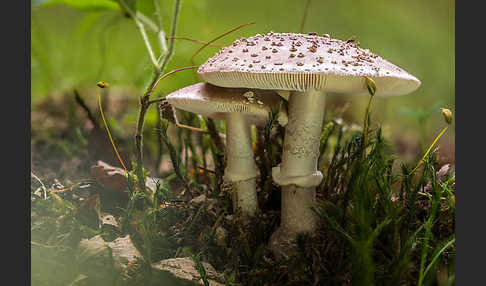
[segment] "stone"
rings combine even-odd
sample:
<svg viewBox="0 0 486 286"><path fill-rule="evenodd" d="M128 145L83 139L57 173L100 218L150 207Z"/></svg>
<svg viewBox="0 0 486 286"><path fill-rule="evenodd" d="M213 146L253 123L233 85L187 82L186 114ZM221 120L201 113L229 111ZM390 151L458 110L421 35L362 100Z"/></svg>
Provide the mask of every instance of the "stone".
<svg viewBox="0 0 486 286"><path fill-rule="evenodd" d="M149 285L170 285L175 286L204 285L204 284L193 260L188 257L183 257L181 258L174 258L162 260L152 264L153 276L153 283ZM215 270L213 266L206 262L202 262L205 269L206 275L210 286L224 286L224 281L223 276Z"/></svg>
<svg viewBox="0 0 486 286"><path fill-rule="evenodd" d="M120 237L110 242L106 242L100 234L89 239L83 239L79 242L77 252L76 259L79 265L80 273L88 276L90 281L106 281L112 279L116 279L120 277L138 265L139 266L142 256L132 242L128 234L124 237Z"/></svg>

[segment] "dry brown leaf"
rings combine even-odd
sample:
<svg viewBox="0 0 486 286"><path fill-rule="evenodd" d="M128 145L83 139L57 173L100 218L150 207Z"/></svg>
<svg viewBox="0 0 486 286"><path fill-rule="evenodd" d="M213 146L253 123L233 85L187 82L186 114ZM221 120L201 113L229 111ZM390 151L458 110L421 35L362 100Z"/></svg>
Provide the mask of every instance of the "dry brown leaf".
<svg viewBox="0 0 486 286"><path fill-rule="evenodd" d="M126 172L122 168L118 168L110 165L102 161L98 160L96 165L91 166L91 174L94 179L99 183L106 187L111 191L122 194L126 196L128 195L127 186L127 176Z"/></svg>

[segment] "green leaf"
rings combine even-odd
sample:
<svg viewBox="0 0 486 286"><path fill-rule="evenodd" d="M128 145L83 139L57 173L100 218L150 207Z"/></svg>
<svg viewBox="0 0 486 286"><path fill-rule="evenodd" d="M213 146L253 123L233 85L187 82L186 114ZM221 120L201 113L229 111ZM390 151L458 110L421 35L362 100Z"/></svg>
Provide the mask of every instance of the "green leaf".
<svg viewBox="0 0 486 286"><path fill-rule="evenodd" d="M137 0L123 0L130 9L134 12L138 11L137 10Z"/></svg>
<svg viewBox="0 0 486 286"><path fill-rule="evenodd" d="M120 10L119 5L115 2L111 0L46 0L48 1L43 1L40 7L46 7L56 5L66 5L80 10L89 11L93 11L116 10Z"/></svg>
<svg viewBox="0 0 486 286"><path fill-rule="evenodd" d="M137 10L138 11L149 17L151 20L155 20L153 18L155 11L155 7L153 3L153 0L138 0L136 8ZM161 7L162 10L163 8L163 3L159 4ZM129 2L129 0L124 0L127 2Z"/></svg>

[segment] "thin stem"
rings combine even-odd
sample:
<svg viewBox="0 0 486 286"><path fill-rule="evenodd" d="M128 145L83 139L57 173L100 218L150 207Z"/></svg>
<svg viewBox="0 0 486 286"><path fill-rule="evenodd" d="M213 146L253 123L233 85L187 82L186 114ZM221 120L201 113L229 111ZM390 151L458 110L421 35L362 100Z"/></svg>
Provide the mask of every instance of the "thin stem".
<svg viewBox="0 0 486 286"><path fill-rule="evenodd" d="M438 140L448 128L449 126L448 124L439 134L435 139L426 152L422 158L418 163L414 169L409 173L409 175L413 174L416 169L421 165L431 150L432 148Z"/></svg>
<svg viewBox="0 0 486 286"><path fill-rule="evenodd" d="M155 13L157 17L158 22L160 30L162 30L162 24L163 24L161 11L160 9L160 5L159 0L153 0L153 2Z"/></svg>
<svg viewBox="0 0 486 286"><path fill-rule="evenodd" d="M300 29L300 33L304 32L303 31L303 29L306 21L309 5L310 7L310 0L307 0L306 3L305 10L304 8L304 13L301 23Z"/></svg>
<svg viewBox="0 0 486 286"><path fill-rule="evenodd" d="M453 239L447 242L439 251L434 257L431 261L430 263L425 270L423 274L423 278L424 277L426 276L428 272L435 263L442 253L453 244L455 243L455 238L453 238Z"/></svg>
<svg viewBox="0 0 486 286"><path fill-rule="evenodd" d="M159 32L157 31L161 30L162 25L158 26L148 17L146 16L142 13L138 11L137 11L135 15L136 15L136 18L142 22L154 32Z"/></svg>
<svg viewBox="0 0 486 286"><path fill-rule="evenodd" d="M215 38L210 41L198 49L191 57L191 62L194 66L194 57L202 50L210 44L215 41L227 35L228 34L237 30L248 25L254 24L257 22L251 22L249 23L243 24L236 27L227 32L226 32Z"/></svg>
<svg viewBox="0 0 486 286"><path fill-rule="evenodd" d="M374 80L368 77L365 77L365 83L367 88L370 95L370 96L366 110L365 115L364 121L363 136L363 143L362 154L363 158L366 157L366 150L368 143L368 139L369 119L369 115L371 107L372 100L376 92L376 84Z"/></svg>
<svg viewBox="0 0 486 286"><path fill-rule="evenodd" d="M157 34L160 46L161 54L159 58L157 59L157 63L160 64L160 61L164 55L166 55L168 50L167 45L165 32L162 30L160 30Z"/></svg>
<svg viewBox="0 0 486 286"><path fill-rule="evenodd" d="M84 101L81 97L79 93L75 88L73 91L75 96L75 100L82 108L86 113L88 118L92 123L95 129L100 129L98 121L96 120L91 111Z"/></svg>
<svg viewBox="0 0 486 286"><path fill-rule="evenodd" d="M151 83L147 87L144 95L140 97L140 107L139 114L137 122L136 134L135 136L136 156L137 165L136 172L139 182L139 184L144 190L145 186L145 178L143 174L143 141L142 143L143 135L143 130L145 115L149 106L148 102L149 100L152 87L155 83L160 74L157 70L152 75Z"/></svg>
<svg viewBox="0 0 486 286"><path fill-rule="evenodd" d="M135 22L140 31L148 52L153 65L154 65L154 67L160 74L160 68L156 57L154 53L147 35L143 24L137 20L135 20Z"/></svg>
<svg viewBox="0 0 486 286"><path fill-rule="evenodd" d="M171 31L170 36L173 37L175 36L177 28L179 12L180 12L181 1L180 0L176 0L174 4L174 8L171 27ZM168 62L172 56L174 52L175 47L175 43L174 39L169 39L168 52L165 56L162 63L160 64L160 68L163 72Z"/></svg>
<svg viewBox="0 0 486 286"><path fill-rule="evenodd" d="M219 45L213 44L203 41L183 36L173 36L175 37L168 36L167 39L174 39L185 40L201 44L207 44L207 46L216 47L221 48L223 46Z"/></svg>
<svg viewBox="0 0 486 286"><path fill-rule="evenodd" d="M160 61L163 56L166 55L167 51L168 51L167 46L166 36L164 30L162 29L163 25L162 17L159 0L153 0L153 4L155 9L155 13L157 17L159 29L158 28L157 34L160 46L160 56L157 60L157 63L160 64Z"/></svg>
<svg viewBox="0 0 486 286"><path fill-rule="evenodd" d="M160 73L158 63L147 35L143 24L140 20L140 16L139 15L138 17L136 12L130 9L124 0L117 0L117 1L124 11L125 10L128 14L134 21L136 25L139 30L144 42L148 52L153 65L154 65L155 69Z"/></svg>
<svg viewBox="0 0 486 286"><path fill-rule="evenodd" d="M98 91L98 102L102 119L104 123L110 141L116 154L119 161L123 167L126 172L128 173L128 171L125 165L118 152L114 142L112 138L111 133L109 130L107 123L102 110L101 100L101 96L99 90Z"/></svg>
<svg viewBox="0 0 486 286"><path fill-rule="evenodd" d="M209 131L201 129L202 128L192 127L194 126L185 125L177 123L178 124L175 124L177 127L185 129L191 131L199 132L204 133L209 133ZM221 137L221 134L220 135Z"/></svg>
<svg viewBox="0 0 486 286"><path fill-rule="evenodd" d="M369 115L371 107L372 100L374 96L374 94L372 94L369 99L365 114L364 122L363 135L363 154L365 157L365 151L368 144L368 139L369 121Z"/></svg>
<svg viewBox="0 0 486 286"><path fill-rule="evenodd" d="M194 69L200 67L198 66L188 66L190 67L185 67L173 70L163 75L163 76L156 80L154 84L153 84L151 89L150 92L153 92L157 86L160 81L170 75L176 72L189 69Z"/></svg>
<svg viewBox="0 0 486 286"><path fill-rule="evenodd" d="M139 182L140 187L145 191L145 177L143 173L143 129L146 112L150 105L149 102L151 93L160 79L158 79L160 75L165 68L170 58L174 51L173 39L169 44L169 53L165 56L164 61L160 67L156 61L154 64L155 66L150 83L147 87L145 93L140 99L140 109L137 121L137 126L135 138L136 154L137 165L136 172ZM175 35L178 16L180 8L180 0L176 0L173 16L171 36ZM136 19L133 12L126 5L123 0L117 0L127 11L137 24L137 26L142 25Z"/></svg>

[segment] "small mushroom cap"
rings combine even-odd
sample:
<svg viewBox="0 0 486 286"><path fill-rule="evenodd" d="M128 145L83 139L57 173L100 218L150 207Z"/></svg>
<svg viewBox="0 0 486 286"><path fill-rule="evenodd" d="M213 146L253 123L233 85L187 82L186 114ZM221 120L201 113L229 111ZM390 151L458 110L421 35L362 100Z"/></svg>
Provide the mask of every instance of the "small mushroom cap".
<svg viewBox="0 0 486 286"><path fill-rule="evenodd" d="M260 34L244 39L236 40L231 46L225 47L199 67L198 73L204 80L214 85L225 87L244 87L262 89L304 91L312 89L338 94L368 95L364 76L370 77L376 82L377 88L376 95L402 95L407 94L417 89L421 83L417 78L400 68L366 49L362 49L352 41L343 41L331 38L327 35L320 36L290 33L275 33L271 32L264 35Z"/></svg>
<svg viewBox="0 0 486 286"><path fill-rule="evenodd" d="M285 125L288 120L287 113L286 103L276 92L268 90L259 90L244 88L226 88L215 86L205 82L201 82L180 89L166 96L167 101L176 108L198 114L215 119L225 119L225 114L229 113L236 112L246 115L248 122L255 125L263 125L268 121L270 112L275 112L279 109L279 104L282 103L282 107L278 116L278 120L281 125Z"/></svg>

